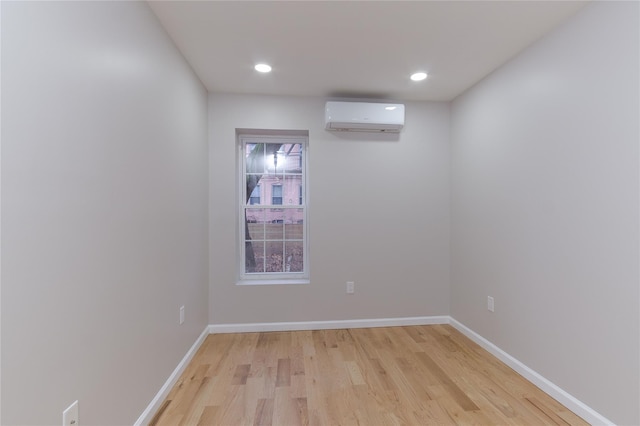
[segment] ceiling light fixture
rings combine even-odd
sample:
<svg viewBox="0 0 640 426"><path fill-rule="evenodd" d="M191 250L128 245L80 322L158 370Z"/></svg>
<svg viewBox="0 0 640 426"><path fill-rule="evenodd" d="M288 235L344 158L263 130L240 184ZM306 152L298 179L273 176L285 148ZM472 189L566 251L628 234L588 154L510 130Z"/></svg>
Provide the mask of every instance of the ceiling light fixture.
<svg viewBox="0 0 640 426"><path fill-rule="evenodd" d="M418 72L413 74L412 74L410 78L414 81L419 81L423 80L427 78L427 73L423 72Z"/></svg>
<svg viewBox="0 0 640 426"><path fill-rule="evenodd" d="M272 69L272 67L270 65L262 63L258 64L256 64L254 68L257 71L263 73L267 73L271 71Z"/></svg>

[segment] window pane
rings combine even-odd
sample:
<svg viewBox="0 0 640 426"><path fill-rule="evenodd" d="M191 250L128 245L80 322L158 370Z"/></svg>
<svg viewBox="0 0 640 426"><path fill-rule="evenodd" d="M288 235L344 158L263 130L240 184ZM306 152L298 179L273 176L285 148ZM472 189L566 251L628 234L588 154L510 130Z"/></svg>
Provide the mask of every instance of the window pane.
<svg viewBox="0 0 640 426"><path fill-rule="evenodd" d="M277 183L276 184L272 184L272 205L282 205L282 199L283 201L282 194L283 196L282 191L283 188L281 184Z"/></svg>
<svg viewBox="0 0 640 426"><path fill-rule="evenodd" d="M245 149L245 163L246 173L263 173L266 171L265 166L265 162L264 158L265 154L265 144L259 143L247 143Z"/></svg>
<svg viewBox="0 0 640 426"><path fill-rule="evenodd" d="M261 273L265 271L264 264L264 249L265 243L262 241L247 241L245 245L245 273Z"/></svg>
<svg viewBox="0 0 640 426"><path fill-rule="evenodd" d="M261 189L260 185L255 185L250 195L249 202L250 205L261 204ZM248 176L248 180L257 178L254 176ZM247 189L249 190L252 185L251 186L248 181L248 185Z"/></svg>
<svg viewBox="0 0 640 426"><path fill-rule="evenodd" d="M285 272L303 272L303 241L296 241L294 242L285 242Z"/></svg>
<svg viewBox="0 0 640 426"><path fill-rule="evenodd" d="M283 272L283 241L265 241L266 255L266 263L265 272Z"/></svg>
<svg viewBox="0 0 640 426"><path fill-rule="evenodd" d="M290 240L294 239L299 240L303 240L303 227L304 209L286 209L285 214L285 239Z"/></svg>
<svg viewBox="0 0 640 426"><path fill-rule="evenodd" d="M286 173L301 173L302 169L302 144L297 143L293 144L283 144L280 148L280 155L278 158L279 164L283 162L282 171Z"/></svg>
<svg viewBox="0 0 640 426"><path fill-rule="evenodd" d="M266 143L265 146L265 170L270 173L282 174L286 166L286 160L285 153L281 149L284 144L276 143Z"/></svg>
<svg viewBox="0 0 640 426"><path fill-rule="evenodd" d="M284 204L289 205L300 205L300 189L302 182L302 174L290 174L284 176L283 193Z"/></svg>
<svg viewBox="0 0 640 426"><path fill-rule="evenodd" d="M283 209L266 209L266 216L265 235L265 239L270 240L282 240L284 235L284 214Z"/></svg>
<svg viewBox="0 0 640 426"><path fill-rule="evenodd" d="M248 230L248 235L246 235L247 240L264 240L265 236L264 231L264 216L265 214L264 209L246 209L246 230Z"/></svg>

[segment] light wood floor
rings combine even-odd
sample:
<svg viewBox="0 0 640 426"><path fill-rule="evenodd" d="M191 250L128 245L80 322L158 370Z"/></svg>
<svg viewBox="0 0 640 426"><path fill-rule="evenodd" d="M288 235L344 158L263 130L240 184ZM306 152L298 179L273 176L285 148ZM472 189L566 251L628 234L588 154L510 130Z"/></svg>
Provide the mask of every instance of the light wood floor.
<svg viewBox="0 0 640 426"><path fill-rule="evenodd" d="M152 421L152 425L369 425L443 425L454 424L497 425L581 425L588 424L449 325L426 326L210 335L206 340Z"/></svg>

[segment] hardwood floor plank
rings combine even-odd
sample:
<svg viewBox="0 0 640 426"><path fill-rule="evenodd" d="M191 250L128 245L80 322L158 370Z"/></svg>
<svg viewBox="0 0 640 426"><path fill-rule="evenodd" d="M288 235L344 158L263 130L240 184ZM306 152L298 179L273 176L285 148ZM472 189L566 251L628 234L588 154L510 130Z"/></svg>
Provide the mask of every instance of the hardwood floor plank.
<svg viewBox="0 0 640 426"><path fill-rule="evenodd" d="M559 416L543 403L533 396L532 398L525 398L525 400L546 416L548 417L553 424L560 425L568 425L569 423Z"/></svg>
<svg viewBox="0 0 640 426"><path fill-rule="evenodd" d="M304 365L304 348L300 345L296 345L291 347L290 354L290 358L291 362L290 367L292 376L303 375L305 374Z"/></svg>
<svg viewBox="0 0 640 426"><path fill-rule="evenodd" d="M253 425L256 426L271 426L272 424L274 403L273 399L259 399L256 407L255 418Z"/></svg>
<svg viewBox="0 0 640 426"><path fill-rule="evenodd" d="M349 375L352 385L365 385L366 383L363 377L360 369L357 363L353 361L345 361L344 364L347 371Z"/></svg>
<svg viewBox="0 0 640 426"><path fill-rule="evenodd" d="M197 423L198 426L211 426L215 425L215 419L217 414L219 410L219 407L213 406L205 406L199 419Z"/></svg>
<svg viewBox="0 0 640 426"><path fill-rule="evenodd" d="M149 426L155 426L158 422L159 418L163 415L166 410L168 406L172 401L173 400L167 399L162 403L162 404L154 416L149 424Z"/></svg>
<svg viewBox="0 0 640 426"><path fill-rule="evenodd" d="M424 334L421 327L407 327L403 330L417 343L425 343Z"/></svg>
<svg viewBox="0 0 640 426"><path fill-rule="evenodd" d="M226 397L220 405L220 414L217 420L218 424L225 425L229 425L252 424L255 413L255 403L251 404L252 401L245 399L244 386L242 385L232 385L227 389L227 393Z"/></svg>
<svg viewBox="0 0 640 426"><path fill-rule="evenodd" d="M289 389L289 393L291 398L307 398L307 388L306 379L305 375L293 375L291 378L291 383Z"/></svg>
<svg viewBox="0 0 640 426"><path fill-rule="evenodd" d="M187 425L192 425L197 423L201 417L208 398L213 388L213 381L208 377L204 377L202 380L198 389L193 396L190 404L184 412L184 420L180 423Z"/></svg>
<svg viewBox="0 0 640 426"><path fill-rule="evenodd" d="M376 377L378 381L382 384L382 388L386 391L393 391L397 388L389 375L388 375L386 370L382 365L379 359L370 359L369 362L373 370L372 371Z"/></svg>
<svg viewBox="0 0 640 426"><path fill-rule="evenodd" d="M246 384L249 373L251 366L250 364L243 364L241 365L237 365L233 378L232 383L230 384L238 385L242 385Z"/></svg>
<svg viewBox="0 0 640 426"><path fill-rule="evenodd" d="M437 377L442 385L446 389L457 404L466 411L479 410L476 404L472 401L469 398L440 367L428 354L422 352L417 354L419 358L428 369L432 373Z"/></svg>
<svg viewBox="0 0 640 426"><path fill-rule="evenodd" d="M345 425L562 425L581 426L587 423L449 325L423 326L209 335L154 417L151 425L265 425L290 426L301 425L322 426Z"/></svg>
<svg viewBox="0 0 640 426"><path fill-rule="evenodd" d="M293 399L296 410L298 414L298 418L299 422L295 424L304 425L308 425L309 423L308 407L306 398L295 398Z"/></svg>
<svg viewBox="0 0 640 426"><path fill-rule="evenodd" d="M276 377L276 387L290 386L291 382L291 370L290 366L291 364L290 359L286 358L284 359L279 359L278 362Z"/></svg>
<svg viewBox="0 0 640 426"><path fill-rule="evenodd" d="M422 400L428 400L432 399L431 395L430 395L426 386L425 382L421 381L419 373L417 369L405 358L396 358L396 361L402 373L408 382L410 386L414 389L415 395Z"/></svg>

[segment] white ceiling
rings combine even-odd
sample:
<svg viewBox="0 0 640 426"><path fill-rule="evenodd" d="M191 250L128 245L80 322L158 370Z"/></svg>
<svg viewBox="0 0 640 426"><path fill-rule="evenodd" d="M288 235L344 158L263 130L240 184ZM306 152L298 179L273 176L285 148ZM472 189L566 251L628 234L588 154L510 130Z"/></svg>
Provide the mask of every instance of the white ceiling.
<svg viewBox="0 0 640 426"><path fill-rule="evenodd" d="M403 100L451 100L572 15L587 2L580 1L226 1L149 1L150 6L185 57L210 92L373 98ZM256 62L267 62L274 67L270 74L259 74L252 69ZM429 73L428 79L417 83L409 80L410 73L423 70Z"/></svg>

